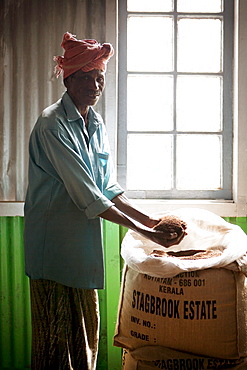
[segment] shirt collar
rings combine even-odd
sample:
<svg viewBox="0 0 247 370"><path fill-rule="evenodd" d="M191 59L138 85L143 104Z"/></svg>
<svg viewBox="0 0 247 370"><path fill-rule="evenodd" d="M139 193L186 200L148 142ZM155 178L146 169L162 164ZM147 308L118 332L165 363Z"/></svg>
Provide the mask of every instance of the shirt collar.
<svg viewBox="0 0 247 370"><path fill-rule="evenodd" d="M79 119L80 118L82 118L78 110L74 104L72 100L67 92L67 91L63 94L62 98L62 102L64 106L66 113L68 121L75 121Z"/></svg>

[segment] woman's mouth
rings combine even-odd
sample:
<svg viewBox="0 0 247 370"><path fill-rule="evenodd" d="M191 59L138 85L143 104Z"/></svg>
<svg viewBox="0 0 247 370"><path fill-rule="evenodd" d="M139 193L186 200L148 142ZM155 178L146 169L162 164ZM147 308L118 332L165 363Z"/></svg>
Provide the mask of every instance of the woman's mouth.
<svg viewBox="0 0 247 370"><path fill-rule="evenodd" d="M92 99L97 99L100 95L100 93L98 92L96 93L92 93L88 94L88 98L89 97Z"/></svg>

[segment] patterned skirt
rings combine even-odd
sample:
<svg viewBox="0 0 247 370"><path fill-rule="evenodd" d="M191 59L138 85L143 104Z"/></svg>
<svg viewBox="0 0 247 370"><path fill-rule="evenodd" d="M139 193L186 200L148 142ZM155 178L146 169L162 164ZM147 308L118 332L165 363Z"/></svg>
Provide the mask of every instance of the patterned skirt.
<svg viewBox="0 0 247 370"><path fill-rule="evenodd" d="M31 302L32 322L32 363L31 368L34 370L63 370L67 369L76 370L92 370L96 368L99 334L99 318L98 295L96 290L82 289L71 288L55 282L47 280L36 280L30 279Z"/></svg>

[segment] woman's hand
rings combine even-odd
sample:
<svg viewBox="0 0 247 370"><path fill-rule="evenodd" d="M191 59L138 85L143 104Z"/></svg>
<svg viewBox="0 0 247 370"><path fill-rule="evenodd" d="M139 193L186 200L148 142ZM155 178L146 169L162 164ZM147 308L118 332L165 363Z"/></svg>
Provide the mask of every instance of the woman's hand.
<svg viewBox="0 0 247 370"><path fill-rule="evenodd" d="M170 246L179 244L187 234L184 230L179 236L176 232L170 231L157 231L152 229L154 228L147 228L143 229L141 228L136 231L138 232L145 237L154 242L166 248L170 247Z"/></svg>

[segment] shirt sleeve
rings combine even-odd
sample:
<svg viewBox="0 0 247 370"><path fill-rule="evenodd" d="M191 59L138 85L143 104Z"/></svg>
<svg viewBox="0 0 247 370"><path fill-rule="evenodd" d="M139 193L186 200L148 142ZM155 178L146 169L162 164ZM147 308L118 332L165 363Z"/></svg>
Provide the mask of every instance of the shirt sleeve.
<svg viewBox="0 0 247 370"><path fill-rule="evenodd" d="M47 130L42 131L41 137L41 141L45 154L52 165L54 169L54 177L58 176L60 181L62 182L71 198L80 210L84 211L88 218L92 219L96 217L101 213L112 206L113 204L98 188L87 166L73 148L73 146L69 139L58 130L45 129Z"/></svg>

